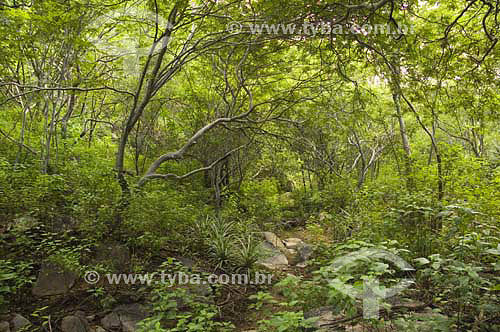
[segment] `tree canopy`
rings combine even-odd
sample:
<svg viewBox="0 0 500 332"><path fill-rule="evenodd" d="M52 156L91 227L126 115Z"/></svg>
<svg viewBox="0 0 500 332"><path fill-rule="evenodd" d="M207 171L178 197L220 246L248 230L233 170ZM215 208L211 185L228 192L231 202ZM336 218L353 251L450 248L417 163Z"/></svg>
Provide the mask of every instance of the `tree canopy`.
<svg viewBox="0 0 500 332"><path fill-rule="evenodd" d="M169 0L4 0L0 2L0 304L0 326L14 327L14 313L28 314L34 331L68 331L62 303L70 302L73 311L83 307L89 315L132 302L152 306L137 328L143 331L300 331L320 323L308 319L308 312L321 306L333 306L335 319L322 328L410 331L497 331L499 304L500 135L497 129L500 119L499 0L408 0ZM128 287L99 284L94 288L75 283L61 298L39 296L40 276L50 263L81 280L86 271L141 273L178 269L186 256L198 263L201 273L262 272L263 232L288 236L285 258L293 266L299 237L315 250L305 265L276 273L273 285L244 287L229 285L212 287L211 302L164 286ZM341 292L333 280L363 289L358 280L374 280L394 284L403 277L393 267L365 254L362 265L332 272L333 259L370 248L393 253L413 265L414 285L398 296L422 304L411 306L393 302L393 311L383 308L378 319L362 317L361 302ZM98 314L83 327L87 332L101 318ZM124 251L127 263L115 267ZM104 252L112 261L100 260Z"/></svg>

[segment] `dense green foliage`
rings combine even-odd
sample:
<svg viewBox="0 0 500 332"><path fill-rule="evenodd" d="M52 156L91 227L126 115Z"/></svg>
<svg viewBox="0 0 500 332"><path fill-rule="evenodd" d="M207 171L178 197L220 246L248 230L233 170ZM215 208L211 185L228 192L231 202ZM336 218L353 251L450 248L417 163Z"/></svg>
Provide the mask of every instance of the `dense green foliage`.
<svg viewBox="0 0 500 332"><path fill-rule="evenodd" d="M131 299L151 305L151 316L140 323L140 331L226 331L253 328L263 331L305 331L316 324L306 313L326 305L348 321L361 322L369 331L498 331L500 327L500 157L500 52L498 47L500 3L496 1L315 0L181 1L8 0L0 3L0 75L0 315L23 312L43 331L52 331L52 323L62 318L61 302L44 299L31 300L31 289L43 264L50 261L82 278L87 270L114 272L113 260L96 259L103 245L120 244L132 253L125 272L188 271L171 257L192 257L202 273L250 273L261 269L257 263L262 255L260 232L269 231L301 238L315 246L314 255L297 275L278 274L273 286L214 287L208 301L183 289L156 285L135 286L126 293L119 287L87 287L77 283L69 301L72 306L99 312ZM379 248L403 258L414 266L414 285L402 293L401 298L423 302L435 313L425 318L410 310L363 321L358 301L337 290L342 283L362 290L361 280L379 279L392 286L404 277L395 267L373 256L333 272L330 267L334 259L364 248ZM308 33L303 26L341 24L348 33ZM365 25L390 27L396 33L373 33L358 30ZM257 24L283 24L277 31L251 32ZM287 24L297 26L293 33L280 29ZM227 30L236 21L241 31Z"/></svg>

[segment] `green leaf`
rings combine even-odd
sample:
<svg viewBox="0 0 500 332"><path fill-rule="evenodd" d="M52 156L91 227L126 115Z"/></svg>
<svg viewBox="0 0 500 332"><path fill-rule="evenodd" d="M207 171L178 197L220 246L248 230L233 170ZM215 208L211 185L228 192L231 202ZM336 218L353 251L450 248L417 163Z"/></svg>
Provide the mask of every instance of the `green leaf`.
<svg viewBox="0 0 500 332"><path fill-rule="evenodd" d="M425 265L431 262L426 258L422 257L419 258L417 258L413 260L421 265Z"/></svg>
<svg viewBox="0 0 500 332"><path fill-rule="evenodd" d="M493 291L500 291L500 284L496 284L496 285L491 287L490 290Z"/></svg>

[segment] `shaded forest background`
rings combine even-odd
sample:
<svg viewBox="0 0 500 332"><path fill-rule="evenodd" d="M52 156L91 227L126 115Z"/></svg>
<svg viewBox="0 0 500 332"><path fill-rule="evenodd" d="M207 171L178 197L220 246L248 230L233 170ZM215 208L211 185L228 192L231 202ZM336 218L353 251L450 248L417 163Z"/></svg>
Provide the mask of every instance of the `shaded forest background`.
<svg viewBox="0 0 500 332"><path fill-rule="evenodd" d="M303 314L321 304L335 307L340 314L359 322L359 303L336 292L322 280L332 259L354 249L373 247L388 249L415 265L416 286L405 297L422 302L440 314L425 331L499 331L499 296L500 135L500 83L498 1L301 1L122 1L66 0L22 1L0 0L0 303L2 314L23 313L39 330L52 331L69 308L81 307L97 313L133 299L153 306L149 320L144 321L143 331L218 331L257 328L268 331L301 331L311 324ZM292 276L277 272L278 288L213 289L214 304L195 299L189 308L168 309L179 295L167 288L142 286L126 290L119 287L79 287L61 297L34 297L30 291L43 264L50 262L81 277L87 270L114 272L113 262L95 261L100 247L112 244L130 251L130 261L118 270L139 273L164 268L171 258L190 257L206 272L254 271L258 268L260 235L263 230L300 238L316 247L306 267ZM392 33L317 34L253 33L247 28L253 24L338 24L346 27L382 24L392 27ZM401 277L389 264L382 265L374 263L336 277L355 280L377 275L390 283ZM387 319L360 322L367 331L389 331ZM414 316L400 316L395 330L412 332ZM230 22L240 22L241 31L226 31ZM142 52L123 52L133 46Z"/></svg>

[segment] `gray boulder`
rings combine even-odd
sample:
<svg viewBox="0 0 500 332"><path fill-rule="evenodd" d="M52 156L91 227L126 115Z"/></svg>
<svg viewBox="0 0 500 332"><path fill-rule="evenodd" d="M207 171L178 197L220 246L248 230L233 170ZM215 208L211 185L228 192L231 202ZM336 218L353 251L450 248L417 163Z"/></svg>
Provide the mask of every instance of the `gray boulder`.
<svg viewBox="0 0 500 332"><path fill-rule="evenodd" d="M183 264L186 268L190 270L194 268L195 264L195 261L187 257L178 257L177 260Z"/></svg>
<svg viewBox="0 0 500 332"><path fill-rule="evenodd" d="M293 249L297 250L298 247L303 244L303 241L301 239L297 238L288 238L283 241L287 249Z"/></svg>
<svg viewBox="0 0 500 332"><path fill-rule="evenodd" d="M266 264L283 265L294 265L303 261L307 259L310 255L308 251L311 247L298 238L290 238L284 241L283 241L275 234L271 232L264 232L263 234L267 244L271 244L271 245L285 256L287 260L286 264L284 262L283 256L277 255L273 258L271 262L265 262Z"/></svg>
<svg viewBox="0 0 500 332"><path fill-rule="evenodd" d="M266 241L272 245L279 250L283 252L284 250L285 252L287 248L286 247L279 237L275 234L271 232L263 232L263 235Z"/></svg>
<svg viewBox="0 0 500 332"><path fill-rule="evenodd" d="M284 253L287 258L290 265L295 265L301 262L302 260L302 259L298 251L294 249L286 249L288 250Z"/></svg>
<svg viewBox="0 0 500 332"><path fill-rule="evenodd" d="M110 313L104 317L101 321L102 326L107 330L116 330L120 329L124 332L135 332L137 329L137 323L144 319L148 317L146 306L136 303L121 305L116 308Z"/></svg>
<svg viewBox="0 0 500 332"><path fill-rule="evenodd" d="M20 331L24 328L30 325L31 325L30 321L24 317L18 314L15 314L13 318L11 324L12 322L13 331L15 332Z"/></svg>
<svg viewBox="0 0 500 332"><path fill-rule="evenodd" d="M61 324L61 331L64 332L88 332L90 331L88 323L83 317L74 315L70 315L63 318Z"/></svg>
<svg viewBox="0 0 500 332"><path fill-rule="evenodd" d="M314 250L314 247L311 245L304 243L302 243L302 244L298 246L297 250L300 256L301 261L305 261L309 259L309 258L312 254Z"/></svg>
<svg viewBox="0 0 500 332"><path fill-rule="evenodd" d="M58 295L67 293L73 286L76 280L76 274L70 271L65 270L57 265L51 262L47 262L43 264L38 276L38 277L32 290L33 295L41 297L44 296Z"/></svg>
<svg viewBox="0 0 500 332"><path fill-rule="evenodd" d="M130 252L127 246L123 245L119 243L107 243L109 244L99 246L96 251L97 262L104 262L111 263L112 267L117 271L127 271L130 265Z"/></svg>
<svg viewBox="0 0 500 332"><path fill-rule="evenodd" d="M9 322L5 321L1 321L3 322L0 322L0 332L10 332L10 329Z"/></svg>
<svg viewBox="0 0 500 332"><path fill-rule="evenodd" d="M147 318L147 311L145 306L137 303L133 303L135 304L130 304L122 305L116 308L115 311L119 315L122 326L124 332L136 332L136 324L143 319Z"/></svg>
<svg viewBox="0 0 500 332"><path fill-rule="evenodd" d="M272 270L282 269L284 267L288 265L288 259L286 255L285 255L278 249L268 242L261 243L262 256L265 258L259 260L256 264L267 269Z"/></svg>
<svg viewBox="0 0 500 332"><path fill-rule="evenodd" d="M103 327L107 330L111 330L118 329L121 327L121 323L119 315L115 312L111 312L101 319L101 323Z"/></svg>

